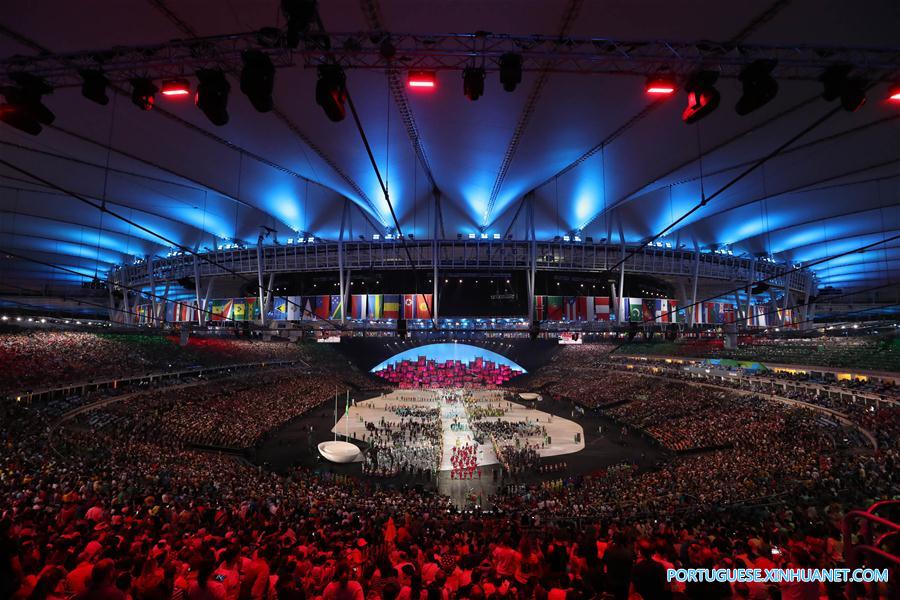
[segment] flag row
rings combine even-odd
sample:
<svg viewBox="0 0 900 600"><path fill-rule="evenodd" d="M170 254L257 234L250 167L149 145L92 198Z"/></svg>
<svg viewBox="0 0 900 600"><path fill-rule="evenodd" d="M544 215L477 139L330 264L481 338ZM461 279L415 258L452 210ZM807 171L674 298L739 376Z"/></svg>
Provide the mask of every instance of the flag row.
<svg viewBox="0 0 900 600"><path fill-rule="evenodd" d="M347 318L363 320L380 319L428 319L432 316L433 294L356 294L350 296ZM341 319L343 309L340 295L275 296L267 313L267 319L279 321L293 321L323 319ZM259 298L255 297L215 299L206 302L206 321L254 321L260 318ZM164 310L158 303L156 318L171 322L189 322L197 320L198 312L196 300L166 301ZM154 321L153 304L147 303L134 307L139 324Z"/></svg>
<svg viewBox="0 0 900 600"><path fill-rule="evenodd" d="M617 311L609 296L535 296L535 319L539 321L614 321L668 323L722 324L733 323L741 317L733 302L701 302L688 307L680 307L676 299L622 297L622 319L616 317ZM777 323L788 326L796 321L793 309L774 308L766 304L750 305L750 315L746 325L763 327Z"/></svg>

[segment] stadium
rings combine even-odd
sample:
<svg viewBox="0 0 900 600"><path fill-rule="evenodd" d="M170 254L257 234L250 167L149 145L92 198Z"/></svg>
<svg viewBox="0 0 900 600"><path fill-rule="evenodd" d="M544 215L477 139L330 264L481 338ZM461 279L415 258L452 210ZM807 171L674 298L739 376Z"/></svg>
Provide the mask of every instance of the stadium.
<svg viewBox="0 0 900 600"><path fill-rule="evenodd" d="M774 0L755 2L579 0L88 0L9 3L0 20L0 600L437 600L466 599L747 600L892 599L900 595L900 3ZM684 577L687 572L728 573L722 580ZM789 574L783 578L739 578L750 571Z"/></svg>

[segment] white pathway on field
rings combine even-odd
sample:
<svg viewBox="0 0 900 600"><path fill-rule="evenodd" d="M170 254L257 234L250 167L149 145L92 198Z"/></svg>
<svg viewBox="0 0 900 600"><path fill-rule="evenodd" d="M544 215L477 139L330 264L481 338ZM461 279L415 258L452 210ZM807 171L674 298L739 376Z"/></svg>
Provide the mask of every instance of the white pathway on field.
<svg viewBox="0 0 900 600"><path fill-rule="evenodd" d="M440 470L449 470L453 468L451 461L453 448L474 443L463 401L449 402L442 396L439 401L443 436L443 449ZM491 444L480 444L477 451L477 466L495 464L499 461ZM458 424L458 428L454 429L454 423Z"/></svg>

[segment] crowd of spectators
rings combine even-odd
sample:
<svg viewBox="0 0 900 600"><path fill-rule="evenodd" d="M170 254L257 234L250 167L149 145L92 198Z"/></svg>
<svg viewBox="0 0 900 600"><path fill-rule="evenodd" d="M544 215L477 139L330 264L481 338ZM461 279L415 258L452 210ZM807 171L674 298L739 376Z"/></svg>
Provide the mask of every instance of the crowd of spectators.
<svg viewBox="0 0 900 600"><path fill-rule="evenodd" d="M99 410L84 412L76 422L91 427L113 427L131 436L163 442L200 445L234 449L250 448L275 429L333 397L336 389L347 389L339 379L301 373L294 369L283 369L197 385L176 386L138 394L110 404Z"/></svg>
<svg viewBox="0 0 900 600"><path fill-rule="evenodd" d="M846 588L840 584L666 584L664 574L667 567L844 567L841 519L848 510L900 494L900 466L894 445L873 453L847 447L808 409L787 407L759 417L772 427L733 441L733 447L687 456L674 456L648 471L622 465L587 477L568 477L536 485L523 485L493 498L495 513L456 511L445 498L414 488L394 489L298 468L283 476L223 454L196 451L158 427L136 430L86 419L48 435L45 408L8 402L0 406L0 597L27 600L67 598L126 600L393 599L505 598L545 600L603 598L614 600L840 598ZM897 598L897 569L888 582L873 590L882 598ZM622 374L646 388L678 382ZM636 407L649 400L648 392L627 388ZM242 392L220 387L220 397L199 406L210 406ZM896 414L876 412L877 418L896 424ZM695 417L700 422L714 411L705 406ZM627 384L616 377L605 385Z"/></svg>
<svg viewBox="0 0 900 600"><path fill-rule="evenodd" d="M637 341L629 343L621 350L628 353L708 358L724 358L745 361L756 361L783 364L849 368L894 372L900 372L900 339L895 328L890 333L880 336L835 335L836 332L824 332L806 336L753 338L735 348L725 348L720 339L704 343L687 339L677 342L651 342Z"/></svg>
<svg viewBox="0 0 900 600"><path fill-rule="evenodd" d="M351 366L341 354L324 344L298 344L285 341L258 341L246 339L192 336L184 346L178 336L96 333L73 331L36 331L0 334L0 364L4 364L4 373L0 383L0 397L10 394L62 386L206 367L274 361L294 361L318 370L341 372L344 380L361 390L382 389L385 384Z"/></svg>

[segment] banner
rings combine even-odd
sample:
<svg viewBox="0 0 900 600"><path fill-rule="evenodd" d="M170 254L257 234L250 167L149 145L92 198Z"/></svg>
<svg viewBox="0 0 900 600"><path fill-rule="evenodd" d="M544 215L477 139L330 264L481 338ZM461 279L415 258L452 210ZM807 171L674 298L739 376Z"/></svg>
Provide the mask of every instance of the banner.
<svg viewBox="0 0 900 600"><path fill-rule="evenodd" d="M352 319L364 319L366 314L366 303L367 295L355 294L351 296L351 305L349 317Z"/></svg>
<svg viewBox="0 0 900 600"><path fill-rule="evenodd" d="M593 299L593 320L600 321L610 321L610 297L603 297L595 296Z"/></svg>
<svg viewBox="0 0 900 600"><path fill-rule="evenodd" d="M388 319L398 319L400 316L400 294L385 294L383 297L383 318Z"/></svg>
<svg viewBox="0 0 900 600"><path fill-rule="evenodd" d="M383 318L382 306L383 298L382 294L371 294L367 296L367 302L366 319L379 319Z"/></svg>
<svg viewBox="0 0 900 600"><path fill-rule="evenodd" d="M559 296L547 296L545 311L547 315L544 317L548 320L554 320L558 321L563 319L563 297Z"/></svg>
<svg viewBox="0 0 900 600"><path fill-rule="evenodd" d="M317 319L328 319L330 315L330 296L326 295L318 295L313 297L313 311Z"/></svg>
<svg viewBox="0 0 900 600"><path fill-rule="evenodd" d="M341 300L341 296L339 295L331 295L330 299L331 309L331 319L335 320L336 319L338 320L342 318L343 304Z"/></svg>

